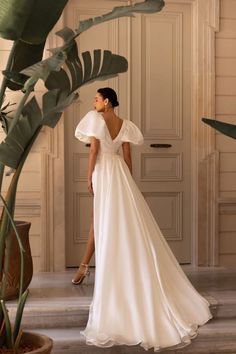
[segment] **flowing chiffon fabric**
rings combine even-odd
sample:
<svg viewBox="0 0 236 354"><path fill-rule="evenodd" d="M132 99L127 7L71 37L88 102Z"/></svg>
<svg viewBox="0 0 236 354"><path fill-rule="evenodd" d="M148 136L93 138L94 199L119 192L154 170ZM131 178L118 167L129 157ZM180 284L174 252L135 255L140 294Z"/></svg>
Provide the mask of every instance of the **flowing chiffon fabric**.
<svg viewBox="0 0 236 354"><path fill-rule="evenodd" d="M102 115L92 110L81 120L76 129L75 135L79 140L88 143L91 137L95 137L100 140L100 148L92 178L94 193L94 224L96 269L93 299L90 306L88 323L85 330L81 332L86 338L86 344L101 347L109 347L115 345L134 345L139 344L145 349L153 348L157 352L163 349L175 349L189 344L192 338L196 337L198 326L205 324L212 317L208 301L197 292L190 282L177 261L160 230L145 200L134 181L125 162L118 152L123 142L127 141L134 144L142 144L143 137L139 129L130 121L124 120L120 131L116 138L112 139Z"/></svg>

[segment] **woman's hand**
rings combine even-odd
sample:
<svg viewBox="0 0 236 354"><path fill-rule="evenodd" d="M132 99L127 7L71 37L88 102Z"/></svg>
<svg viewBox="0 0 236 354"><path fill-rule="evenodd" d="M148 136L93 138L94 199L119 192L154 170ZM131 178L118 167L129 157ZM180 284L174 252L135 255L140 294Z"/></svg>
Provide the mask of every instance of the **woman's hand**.
<svg viewBox="0 0 236 354"><path fill-rule="evenodd" d="M92 181L92 179L88 179L87 186L88 186L88 190L91 195L94 195Z"/></svg>

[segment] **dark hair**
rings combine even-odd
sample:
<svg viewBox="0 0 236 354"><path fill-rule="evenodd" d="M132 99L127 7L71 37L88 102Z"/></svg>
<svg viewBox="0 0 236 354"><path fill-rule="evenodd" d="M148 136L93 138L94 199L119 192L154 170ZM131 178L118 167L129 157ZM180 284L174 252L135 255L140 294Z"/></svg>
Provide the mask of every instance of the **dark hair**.
<svg viewBox="0 0 236 354"><path fill-rule="evenodd" d="M111 88L109 87L105 87L97 90L97 91L103 98L104 99L108 99L109 101L112 105L112 107L116 107L119 106L119 103L117 99L117 95L115 91Z"/></svg>

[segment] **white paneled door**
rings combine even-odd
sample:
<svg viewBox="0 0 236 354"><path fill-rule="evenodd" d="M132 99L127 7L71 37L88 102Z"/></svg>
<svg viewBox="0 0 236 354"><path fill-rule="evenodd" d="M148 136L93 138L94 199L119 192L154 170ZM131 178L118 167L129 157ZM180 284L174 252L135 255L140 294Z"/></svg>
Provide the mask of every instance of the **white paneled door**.
<svg viewBox="0 0 236 354"><path fill-rule="evenodd" d="M191 13L189 4L176 4L176 2L166 1L165 9L157 14L137 16L133 19L122 19L100 25L83 34L79 43L81 51L104 47L129 58L129 73L121 75L118 79L93 84L83 88L80 92L80 101L68 110L65 117L66 165L66 183L67 187L66 198L66 222L67 266L76 266L80 261L85 250L92 206L92 200L87 191L86 175L88 148L74 138L74 131L77 123L84 114L92 108L92 101L97 88L109 85L117 90L120 98L121 107L118 113L122 118L130 119L140 127L145 137L144 146L132 148L134 177L149 205L170 246L180 263L191 263L191 257L191 165L190 154L191 120ZM97 1L79 1L71 0L66 13L66 26L75 27L79 16L83 19L104 13L115 6L123 5L124 1L99 1L99 7Z"/></svg>
<svg viewBox="0 0 236 354"><path fill-rule="evenodd" d="M145 15L133 21L131 34L132 40L132 80L131 84L132 98L132 120L140 126L145 138L145 145L138 149L134 149L135 160L135 177L164 235L180 263L191 263L191 257L191 178L190 174L191 168L190 154L191 120L191 10L190 6L186 4L174 4L170 1L166 4L165 8L161 13L154 15Z"/></svg>

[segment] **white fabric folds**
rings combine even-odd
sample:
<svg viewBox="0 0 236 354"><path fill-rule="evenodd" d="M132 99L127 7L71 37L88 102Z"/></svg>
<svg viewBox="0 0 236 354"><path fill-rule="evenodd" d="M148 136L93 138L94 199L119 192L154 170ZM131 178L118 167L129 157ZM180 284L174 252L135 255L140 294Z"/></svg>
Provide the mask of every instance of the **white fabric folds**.
<svg viewBox="0 0 236 354"><path fill-rule="evenodd" d="M90 137L94 136L100 139L100 149L93 175L95 251L96 267L93 301L90 306L89 317L85 330L81 332L85 337L87 344L105 348L115 345L140 345L145 349L153 348L157 353L164 348L178 348L189 344L197 334L198 326L202 325L212 318L208 301L195 290L175 258L159 228L145 200L134 181L124 160L118 153L119 149L124 141L128 141L134 144L140 144L144 141L140 130L131 122L125 120L118 135L112 140L102 115L92 111L87 114L77 126L75 135L81 141L88 142Z"/></svg>

